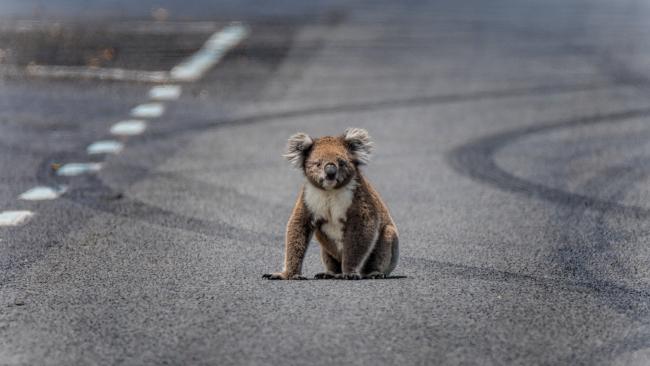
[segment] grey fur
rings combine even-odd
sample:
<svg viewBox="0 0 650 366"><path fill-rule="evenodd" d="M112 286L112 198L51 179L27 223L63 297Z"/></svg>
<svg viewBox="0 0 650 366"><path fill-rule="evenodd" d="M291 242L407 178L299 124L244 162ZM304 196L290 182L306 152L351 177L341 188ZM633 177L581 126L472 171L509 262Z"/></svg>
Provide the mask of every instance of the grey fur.
<svg viewBox="0 0 650 366"><path fill-rule="evenodd" d="M306 153L313 144L313 140L308 134L300 132L293 135L289 138L287 145L285 154L283 155L295 168L302 169L303 167L305 155Z"/></svg>
<svg viewBox="0 0 650 366"><path fill-rule="evenodd" d="M360 128L347 128L344 133L344 140L348 145L348 147L355 157L356 162L359 164L368 164L374 146L368 133L367 130Z"/></svg>

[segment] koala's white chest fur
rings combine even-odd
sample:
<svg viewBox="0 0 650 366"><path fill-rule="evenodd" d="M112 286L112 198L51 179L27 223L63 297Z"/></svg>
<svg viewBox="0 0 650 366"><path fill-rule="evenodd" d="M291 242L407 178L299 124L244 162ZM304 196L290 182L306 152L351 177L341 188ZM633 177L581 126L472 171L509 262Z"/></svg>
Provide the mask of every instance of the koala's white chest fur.
<svg viewBox="0 0 650 366"><path fill-rule="evenodd" d="M304 197L306 206L310 210L315 221L322 220L326 221L320 228L321 232L336 244L339 251L342 251L343 241L343 230L347 212L352 203L357 184L354 180L344 187L336 190L326 191L317 188L308 183L305 186L305 192Z"/></svg>

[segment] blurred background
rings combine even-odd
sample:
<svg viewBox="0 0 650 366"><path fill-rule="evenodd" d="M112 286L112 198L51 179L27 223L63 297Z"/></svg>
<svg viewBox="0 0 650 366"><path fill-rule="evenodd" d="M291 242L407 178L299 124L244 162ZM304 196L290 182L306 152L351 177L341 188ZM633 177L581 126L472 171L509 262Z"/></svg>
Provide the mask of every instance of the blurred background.
<svg viewBox="0 0 650 366"><path fill-rule="evenodd" d="M650 2L637 0L489 1L244 1L1 0L0 5L0 364L182 364L257 365L403 364L650 365L650 101ZM261 274L282 269L285 225L304 178L281 157L288 136L301 130L315 136L338 134L349 126L367 128L377 148L364 172L384 198L400 231L400 260L393 279L369 281L264 281ZM302 272L307 277L321 271L318 245L312 242Z"/></svg>

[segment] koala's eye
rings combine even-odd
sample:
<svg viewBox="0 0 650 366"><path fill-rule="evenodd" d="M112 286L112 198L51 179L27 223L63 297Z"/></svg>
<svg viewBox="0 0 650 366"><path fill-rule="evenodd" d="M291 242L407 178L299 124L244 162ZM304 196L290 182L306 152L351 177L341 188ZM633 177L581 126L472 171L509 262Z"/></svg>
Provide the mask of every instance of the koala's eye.
<svg viewBox="0 0 650 366"><path fill-rule="evenodd" d="M342 159L338 159L338 163L340 167L345 167L347 165L346 161Z"/></svg>
<svg viewBox="0 0 650 366"><path fill-rule="evenodd" d="M321 161L317 161L312 164L315 165L317 167L321 167L321 163L322 165Z"/></svg>

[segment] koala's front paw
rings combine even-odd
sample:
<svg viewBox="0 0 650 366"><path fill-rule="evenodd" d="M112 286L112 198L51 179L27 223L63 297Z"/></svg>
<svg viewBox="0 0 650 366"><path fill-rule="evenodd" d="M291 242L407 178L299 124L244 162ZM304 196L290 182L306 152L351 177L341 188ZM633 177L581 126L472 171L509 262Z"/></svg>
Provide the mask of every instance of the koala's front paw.
<svg viewBox="0 0 650 366"><path fill-rule="evenodd" d="M279 273L268 273L263 275L263 278L270 280L306 280L306 277L304 277L298 274L288 276L282 272L277 272Z"/></svg>
<svg viewBox="0 0 650 366"><path fill-rule="evenodd" d="M314 277L316 279L331 279L336 278L336 274L329 272L325 272L321 273L317 273Z"/></svg>
<svg viewBox="0 0 650 366"><path fill-rule="evenodd" d="M359 273L353 272L349 273L345 273L335 275L337 279L350 280L360 280L363 278L362 277Z"/></svg>
<svg viewBox="0 0 650 366"><path fill-rule="evenodd" d="M286 279L285 275L282 273L267 273L263 275L263 278L270 280L282 280Z"/></svg>

